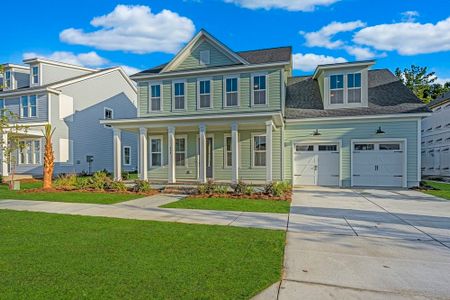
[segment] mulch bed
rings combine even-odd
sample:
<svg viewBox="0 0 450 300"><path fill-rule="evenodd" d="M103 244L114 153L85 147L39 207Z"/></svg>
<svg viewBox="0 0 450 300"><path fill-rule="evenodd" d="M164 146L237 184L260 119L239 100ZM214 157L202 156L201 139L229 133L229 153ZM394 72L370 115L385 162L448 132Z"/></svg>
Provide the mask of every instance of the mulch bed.
<svg viewBox="0 0 450 300"><path fill-rule="evenodd" d="M149 196L157 194L161 193L160 192L159 190L152 190L148 192L145 193L128 191L117 191L107 190L85 189L63 188L42 189L44 188L36 188L34 189L30 189L22 190L19 192L24 193L42 193L63 192L69 192L67 193L74 192L84 193L113 194L134 194L138 195Z"/></svg>
<svg viewBox="0 0 450 300"><path fill-rule="evenodd" d="M238 199L244 199L263 200L284 201L289 201L289 203L292 199L292 192L288 192L283 195L284 196L278 197L272 196L262 193L254 193L250 195L237 195L232 193L222 194L192 194L191 197L202 198L217 198Z"/></svg>

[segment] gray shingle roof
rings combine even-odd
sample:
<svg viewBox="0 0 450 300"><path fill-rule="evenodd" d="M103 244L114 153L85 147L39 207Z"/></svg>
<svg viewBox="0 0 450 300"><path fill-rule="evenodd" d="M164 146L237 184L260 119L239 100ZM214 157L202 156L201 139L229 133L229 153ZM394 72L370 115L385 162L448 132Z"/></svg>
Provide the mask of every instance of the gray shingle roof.
<svg viewBox="0 0 450 300"><path fill-rule="evenodd" d="M441 104L448 102L450 102L450 91L441 95L434 100L429 103L428 106L431 107L439 106Z"/></svg>
<svg viewBox="0 0 450 300"><path fill-rule="evenodd" d="M286 119L332 117L370 115L410 113L418 113L431 111L422 102L387 69L380 69L378 70L370 70L368 74L369 86L368 94L369 100L368 107L356 108L331 109L325 110L323 104L318 83L309 76L301 77L293 77L288 79L288 85L286 95Z"/></svg>
<svg viewBox="0 0 450 300"><path fill-rule="evenodd" d="M292 51L292 47L288 46L284 47L281 47L265 49L253 50L237 52L235 53L251 64L260 64L290 61ZM132 75L131 77L144 75L159 74L162 70L168 63L163 64L159 65ZM183 71L189 71L188 69Z"/></svg>

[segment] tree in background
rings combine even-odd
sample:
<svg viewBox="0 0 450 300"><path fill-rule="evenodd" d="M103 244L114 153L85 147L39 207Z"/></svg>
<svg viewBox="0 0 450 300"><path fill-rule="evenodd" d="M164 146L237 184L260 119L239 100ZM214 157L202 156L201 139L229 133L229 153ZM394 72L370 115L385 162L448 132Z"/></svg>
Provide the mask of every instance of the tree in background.
<svg viewBox="0 0 450 300"><path fill-rule="evenodd" d="M52 183L54 167L54 153L52 145L52 137L55 130L50 124L46 124L43 131L45 142L44 162L43 173L43 189L52 189Z"/></svg>
<svg viewBox="0 0 450 300"><path fill-rule="evenodd" d="M428 68L414 65L411 65L411 68L405 68L402 70L396 67L395 74L415 95L425 103L427 103L435 99L440 95L450 90L450 82L448 82L443 85L436 82L437 78L434 72L428 72Z"/></svg>

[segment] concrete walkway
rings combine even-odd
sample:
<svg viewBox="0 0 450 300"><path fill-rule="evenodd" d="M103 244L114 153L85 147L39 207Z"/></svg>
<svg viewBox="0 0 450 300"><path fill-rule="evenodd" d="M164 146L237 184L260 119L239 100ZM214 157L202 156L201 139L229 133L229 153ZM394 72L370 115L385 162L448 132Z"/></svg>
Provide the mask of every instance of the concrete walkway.
<svg viewBox="0 0 450 300"><path fill-rule="evenodd" d="M450 299L450 201L446 201L414 191L406 190L378 190L374 189L358 190L323 188L305 188L295 192L290 214L285 255L285 274L277 295L277 299ZM273 296L264 299L275 299Z"/></svg>
<svg viewBox="0 0 450 300"><path fill-rule="evenodd" d="M218 225L260 228L268 229L285 230L287 224L288 214L266 213L240 212L183 209L159 208L159 206L176 201L185 196L179 195L162 194L138 199L111 205L72 203L20 200L0 200L0 209L14 210L76 215L108 217L130 219L174 222L185 223Z"/></svg>

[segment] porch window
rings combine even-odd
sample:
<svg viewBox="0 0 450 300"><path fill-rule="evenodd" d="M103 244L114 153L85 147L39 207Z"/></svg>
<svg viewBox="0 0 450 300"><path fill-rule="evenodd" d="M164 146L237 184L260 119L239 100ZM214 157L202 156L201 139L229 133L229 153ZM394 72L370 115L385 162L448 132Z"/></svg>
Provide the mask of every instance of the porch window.
<svg viewBox="0 0 450 300"><path fill-rule="evenodd" d="M151 89L150 106L150 111L160 111L162 110L161 99L161 85L159 84L155 84L157 85L151 85Z"/></svg>
<svg viewBox="0 0 450 300"><path fill-rule="evenodd" d="M239 78L236 77L232 78L226 78L225 82L226 88L226 99L225 106L227 107L238 106L238 79Z"/></svg>
<svg viewBox="0 0 450 300"><path fill-rule="evenodd" d="M150 149L150 165L151 167L162 166L162 139L160 138L150 138L150 144L151 142Z"/></svg>
<svg viewBox="0 0 450 300"><path fill-rule="evenodd" d="M266 75L256 75L254 76L253 77L253 105L265 105L267 101L266 100Z"/></svg>
<svg viewBox="0 0 450 300"><path fill-rule="evenodd" d="M176 138L175 141L175 158L176 166L182 166L182 167L186 166L186 138Z"/></svg>
<svg viewBox="0 0 450 300"><path fill-rule="evenodd" d="M130 166L131 164L131 147L129 146L124 146L123 149L123 164L127 166Z"/></svg>
<svg viewBox="0 0 450 300"><path fill-rule="evenodd" d="M28 140L26 141L20 141L19 144L19 164L41 164L41 141L39 140Z"/></svg>
<svg viewBox="0 0 450 300"><path fill-rule="evenodd" d="M183 82L178 82L174 83L174 109L177 110L184 110L185 108L185 83Z"/></svg>
<svg viewBox="0 0 450 300"><path fill-rule="evenodd" d="M199 83L199 108L210 108L211 106L211 81L209 80L200 80Z"/></svg>
<svg viewBox="0 0 450 300"><path fill-rule="evenodd" d="M12 88L11 71L9 71L9 70L5 72L5 88L10 89Z"/></svg>
<svg viewBox="0 0 450 300"><path fill-rule="evenodd" d="M254 160L253 161L253 165L256 167L262 167L266 166L266 136L264 135L258 135L253 137L253 147L254 152L253 156Z"/></svg>
<svg viewBox="0 0 450 300"><path fill-rule="evenodd" d="M331 75L330 78L330 103L333 104L343 104L344 102L344 84L343 75Z"/></svg>
<svg viewBox="0 0 450 300"><path fill-rule="evenodd" d="M232 167L232 140L231 136L226 136L225 139L225 158L224 156L225 162L225 166L228 167Z"/></svg>
<svg viewBox="0 0 450 300"><path fill-rule="evenodd" d="M32 84L35 85L39 84L39 68L38 66L34 66L33 68L32 66Z"/></svg>
<svg viewBox="0 0 450 300"><path fill-rule="evenodd" d="M348 96L348 103L361 103L361 73L355 73L353 74L347 74L347 78Z"/></svg>

